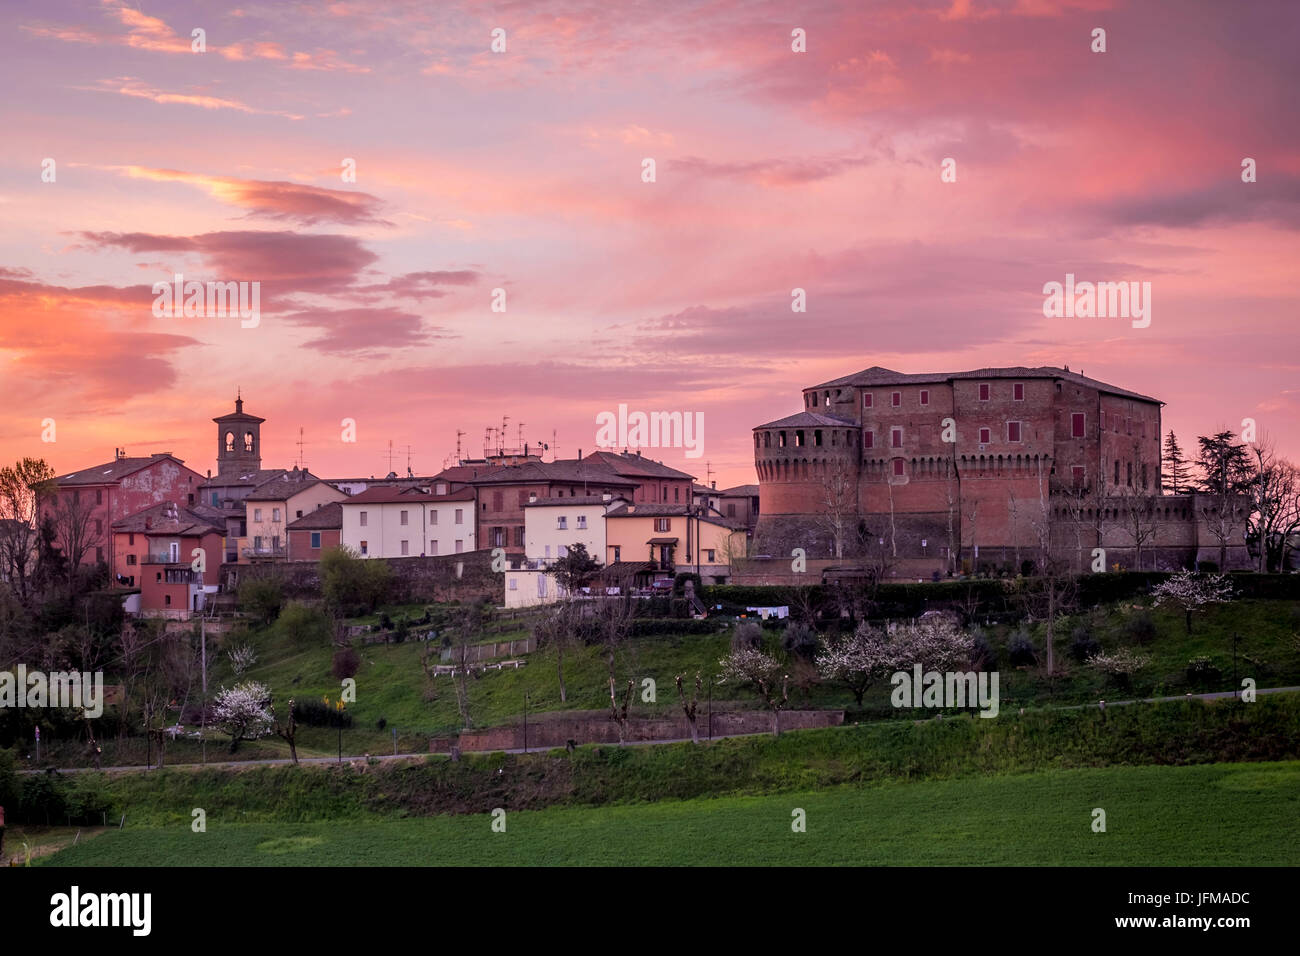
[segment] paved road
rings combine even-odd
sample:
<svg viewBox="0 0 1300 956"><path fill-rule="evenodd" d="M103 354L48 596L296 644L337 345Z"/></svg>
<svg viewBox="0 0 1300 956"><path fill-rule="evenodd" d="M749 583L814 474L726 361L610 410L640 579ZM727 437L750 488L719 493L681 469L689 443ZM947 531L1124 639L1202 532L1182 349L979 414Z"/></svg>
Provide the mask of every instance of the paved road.
<svg viewBox="0 0 1300 956"><path fill-rule="evenodd" d="M186 763L166 765L168 769L236 768L255 766L289 765L293 761L287 758L275 758L240 761L220 761L203 764ZM1212 700L1235 698L1239 692L1217 692L1104 702L1107 708L1142 703L1158 703L1193 699ZM371 754L372 759L387 761L407 759L421 759L429 755L426 751L400 754ZM691 737L628 741L624 746L642 746L689 742ZM147 772L150 768L137 765L103 767L103 772ZM1300 692L1300 685L1276 688L1256 689L1256 695ZM299 762L305 764L327 764L340 762L337 757L301 757ZM558 748L546 747L531 747L526 751L521 748L507 749L505 753L515 754L544 752ZM1096 704L1067 705L1034 709L1049 710L1063 710L1084 709L1100 706ZM768 736L767 732L743 734L715 734L713 738ZM61 772L83 772L96 770L88 767L56 768ZM343 763L362 759L363 754L343 757ZM18 772L26 774L44 772L44 769L27 769ZM498 750L464 751L465 752L502 752ZM701 741L709 740L706 734L701 734ZM607 746L618 746L614 742ZM917 719L918 724L926 721Z"/></svg>

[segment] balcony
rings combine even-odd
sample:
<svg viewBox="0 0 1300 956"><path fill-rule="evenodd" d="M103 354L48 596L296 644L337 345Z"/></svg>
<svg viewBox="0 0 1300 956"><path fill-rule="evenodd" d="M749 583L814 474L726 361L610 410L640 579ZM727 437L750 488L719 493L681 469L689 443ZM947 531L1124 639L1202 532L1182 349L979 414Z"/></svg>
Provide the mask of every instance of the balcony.
<svg viewBox="0 0 1300 956"><path fill-rule="evenodd" d="M240 552L243 557L247 559L274 559L287 557L287 547L284 545L268 546L257 547L253 546L240 548Z"/></svg>
<svg viewBox="0 0 1300 956"><path fill-rule="evenodd" d="M141 564L148 565L188 565L191 563L187 560L183 560L179 552L175 556L168 552L162 553L151 553L141 557Z"/></svg>

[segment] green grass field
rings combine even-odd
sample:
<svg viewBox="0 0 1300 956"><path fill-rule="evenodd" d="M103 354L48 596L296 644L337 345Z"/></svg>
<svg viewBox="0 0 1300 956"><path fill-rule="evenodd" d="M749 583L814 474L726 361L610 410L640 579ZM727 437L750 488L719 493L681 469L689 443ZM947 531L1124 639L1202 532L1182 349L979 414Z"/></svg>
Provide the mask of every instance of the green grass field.
<svg viewBox="0 0 1300 956"><path fill-rule="evenodd" d="M608 807L507 811L505 832L493 832L490 814L365 822L286 824L239 824L223 813L208 816L206 833L192 833L188 820L164 827L126 827L38 861L38 865L102 866L629 865L1300 865L1300 761L1243 765L1217 764L1182 767L1120 767L849 787L768 796L701 799ZM1106 812L1106 833L1092 831L1094 807ZM806 833L791 830L796 808L806 812Z"/></svg>

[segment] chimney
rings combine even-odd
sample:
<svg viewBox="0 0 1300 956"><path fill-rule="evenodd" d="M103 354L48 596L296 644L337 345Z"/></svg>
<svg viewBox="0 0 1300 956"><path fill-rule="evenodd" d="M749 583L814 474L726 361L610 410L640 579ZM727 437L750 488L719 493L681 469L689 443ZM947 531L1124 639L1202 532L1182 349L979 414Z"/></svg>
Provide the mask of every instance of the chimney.
<svg viewBox="0 0 1300 956"><path fill-rule="evenodd" d="M537 501L537 495L534 493L529 493L529 502L532 503Z"/></svg>
<svg viewBox="0 0 1300 956"><path fill-rule="evenodd" d="M578 450L578 460L581 461L583 457L582 450L580 447Z"/></svg>
<svg viewBox="0 0 1300 956"><path fill-rule="evenodd" d="M715 480L711 482L711 488L716 491L716 480Z"/></svg>
<svg viewBox="0 0 1300 956"><path fill-rule="evenodd" d="M210 467L207 471L207 477L210 481L211 477L211 471Z"/></svg>

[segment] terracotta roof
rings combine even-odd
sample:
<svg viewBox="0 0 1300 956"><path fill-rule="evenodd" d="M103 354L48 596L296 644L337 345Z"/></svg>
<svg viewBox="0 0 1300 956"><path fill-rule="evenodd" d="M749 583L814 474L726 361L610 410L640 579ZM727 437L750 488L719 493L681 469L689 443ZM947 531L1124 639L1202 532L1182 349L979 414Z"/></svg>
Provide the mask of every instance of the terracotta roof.
<svg viewBox="0 0 1300 956"><path fill-rule="evenodd" d="M316 485L328 484L304 471L288 472L269 479L257 485L247 497L248 501L284 501Z"/></svg>
<svg viewBox="0 0 1300 956"><path fill-rule="evenodd" d="M199 536L213 532L224 534L225 524L173 503L162 502L112 524L113 532L136 533L161 536Z"/></svg>
<svg viewBox="0 0 1300 956"><path fill-rule="evenodd" d="M746 484L732 487L718 492L722 497L749 497L758 496L760 492L759 485L755 484Z"/></svg>
<svg viewBox="0 0 1300 956"><path fill-rule="evenodd" d="M450 499L451 495L435 496L422 491L418 488L405 488L394 486L376 486L344 499L341 503L346 504L417 503L431 502Z"/></svg>
<svg viewBox="0 0 1300 956"><path fill-rule="evenodd" d="M342 529L342 511L340 502L332 502L322 506L287 525L287 530L307 530Z"/></svg>
<svg viewBox="0 0 1300 956"><path fill-rule="evenodd" d="M935 384L958 380L1009 378L1045 378L1065 380L1103 392L1153 403L1160 403L1157 399L1111 385L1062 368L1048 366L1040 367L1022 367L983 368L962 372L948 372L909 374L874 366L862 371L811 387L826 388L850 386L863 387L915 384Z"/></svg>
<svg viewBox="0 0 1300 956"><path fill-rule="evenodd" d="M608 510L605 517L613 519L621 518L688 517L687 505L681 504L625 504ZM688 516L705 522L736 530L743 526L729 522L716 512L702 514L693 514Z"/></svg>
<svg viewBox="0 0 1300 956"><path fill-rule="evenodd" d="M681 480L692 480L696 477L636 453L603 451L596 451L581 459L585 462L602 462L617 474L625 476L662 478Z"/></svg>
<svg viewBox="0 0 1300 956"><path fill-rule="evenodd" d="M513 466L504 466L477 478L468 480L468 484L479 485L562 482L571 484L584 483L606 487L633 487L638 483L622 477L602 462L572 459L562 459L551 462L531 462Z"/></svg>
<svg viewBox="0 0 1300 956"><path fill-rule="evenodd" d="M135 457L121 458L108 463L58 477L54 480L61 486L111 484L150 465L163 459L169 459L183 465L183 461L170 454L158 454L148 457Z"/></svg>
<svg viewBox="0 0 1300 956"><path fill-rule="evenodd" d="M566 496L540 497L535 501L526 502L525 507L555 507L571 505L600 505L607 504L614 505L618 502L627 500L613 494L608 501L601 495L587 495L583 496Z"/></svg>
<svg viewBox="0 0 1300 956"><path fill-rule="evenodd" d="M292 473L289 469L277 468L275 469L261 469L240 474L233 477L213 477L206 480L200 485L200 489L217 489L225 487L241 486L251 486L255 488L270 481L277 477ZM305 470L298 472L314 480L318 477Z"/></svg>
<svg viewBox="0 0 1300 956"><path fill-rule="evenodd" d="M754 428L793 427L860 427L857 422L849 421L818 413L804 411L779 420L756 426Z"/></svg>

